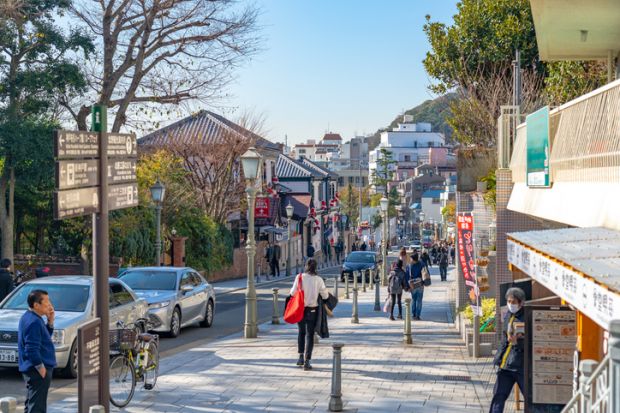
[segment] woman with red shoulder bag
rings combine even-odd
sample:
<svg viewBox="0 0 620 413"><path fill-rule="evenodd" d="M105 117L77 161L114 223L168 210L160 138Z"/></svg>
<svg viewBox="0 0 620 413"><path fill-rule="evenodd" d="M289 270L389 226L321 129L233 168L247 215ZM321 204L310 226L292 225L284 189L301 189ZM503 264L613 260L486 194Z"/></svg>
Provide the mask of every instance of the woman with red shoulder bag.
<svg viewBox="0 0 620 413"><path fill-rule="evenodd" d="M292 296L297 292L299 282L303 288L304 298L304 315L302 319L298 324L298 348L299 358L297 362L297 366L303 366L304 370L311 370L310 359L311 361L314 342L314 336L318 318L318 298L319 293L324 300L328 299L329 295L323 279L317 273L317 261L311 258L306 261L305 272L296 277L295 281L291 289L290 294Z"/></svg>

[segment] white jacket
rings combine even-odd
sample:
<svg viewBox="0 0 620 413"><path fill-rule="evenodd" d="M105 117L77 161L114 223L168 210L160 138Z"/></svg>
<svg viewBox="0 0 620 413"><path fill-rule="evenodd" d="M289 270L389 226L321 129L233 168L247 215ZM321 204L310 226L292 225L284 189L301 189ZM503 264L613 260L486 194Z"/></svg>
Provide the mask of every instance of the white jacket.
<svg viewBox="0 0 620 413"><path fill-rule="evenodd" d="M327 299L329 297L329 293L325 285L324 281L320 276L304 273L301 275L302 283L302 288L304 292L304 297L305 307L318 307L318 295L320 294L323 299ZM297 289L299 277L299 274L295 279L289 295L293 295Z"/></svg>

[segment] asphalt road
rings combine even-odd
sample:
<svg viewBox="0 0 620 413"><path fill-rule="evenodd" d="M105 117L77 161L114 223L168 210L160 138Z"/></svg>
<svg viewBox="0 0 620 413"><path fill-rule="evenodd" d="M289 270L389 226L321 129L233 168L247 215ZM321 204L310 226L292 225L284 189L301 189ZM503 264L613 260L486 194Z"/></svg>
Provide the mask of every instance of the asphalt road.
<svg viewBox="0 0 620 413"><path fill-rule="evenodd" d="M160 337L160 356L164 357L204 344L241 332L245 319L245 289L216 295L216 309L213 326L209 328L201 328L197 325L184 328L178 338ZM284 300L292 284L292 279L278 281L257 285L258 324L263 323L271 320L273 311L273 288L279 288L279 314L282 315ZM18 398L18 404L23 403L25 392L25 384L17 369L0 368L0 397L10 396ZM75 396L77 392L77 380L55 377L53 381L49 401L61 400L69 396ZM332 276L338 273L338 267L319 271L322 276ZM328 287L332 286L333 282L327 281Z"/></svg>

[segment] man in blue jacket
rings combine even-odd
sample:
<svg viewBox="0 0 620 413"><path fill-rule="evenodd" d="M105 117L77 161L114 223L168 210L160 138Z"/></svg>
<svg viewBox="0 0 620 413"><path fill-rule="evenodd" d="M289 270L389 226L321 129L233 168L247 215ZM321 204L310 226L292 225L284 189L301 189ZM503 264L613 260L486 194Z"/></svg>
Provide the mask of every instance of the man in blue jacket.
<svg viewBox="0 0 620 413"><path fill-rule="evenodd" d="M25 403L25 413L45 413L47 409L47 397L51 381L53 369L56 365L55 350L52 340L53 326L55 314L47 292L42 290L33 290L28 296L29 310L21 317L18 328L18 338L19 370L22 374L27 386L27 397ZM48 322L43 320L44 315Z"/></svg>

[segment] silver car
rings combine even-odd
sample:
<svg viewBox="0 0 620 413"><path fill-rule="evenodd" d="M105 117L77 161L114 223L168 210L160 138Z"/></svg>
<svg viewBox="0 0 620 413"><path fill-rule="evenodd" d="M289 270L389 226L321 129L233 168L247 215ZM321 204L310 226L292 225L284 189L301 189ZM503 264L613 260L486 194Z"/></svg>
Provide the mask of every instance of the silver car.
<svg viewBox="0 0 620 413"><path fill-rule="evenodd" d="M194 269L187 267L136 267L129 269L119 277L135 291L138 296L145 299L149 306L149 325L152 331L168 333L172 337L177 337L180 333L181 328L198 322L203 327L210 327L213 323L215 307L215 295L214 288Z"/></svg>
<svg viewBox="0 0 620 413"><path fill-rule="evenodd" d="M32 290L39 289L47 291L55 310L55 326L52 339L56 350L57 367L65 377L77 377L77 328L94 317L93 295L93 278L89 276L52 276L33 280L22 284L0 303L0 367L17 367L17 331L20 318L28 308L27 297ZM148 306L146 302L138 297L125 283L116 279L109 279L110 311L110 329L116 329L117 323L122 322L128 328L133 328L146 331Z"/></svg>

